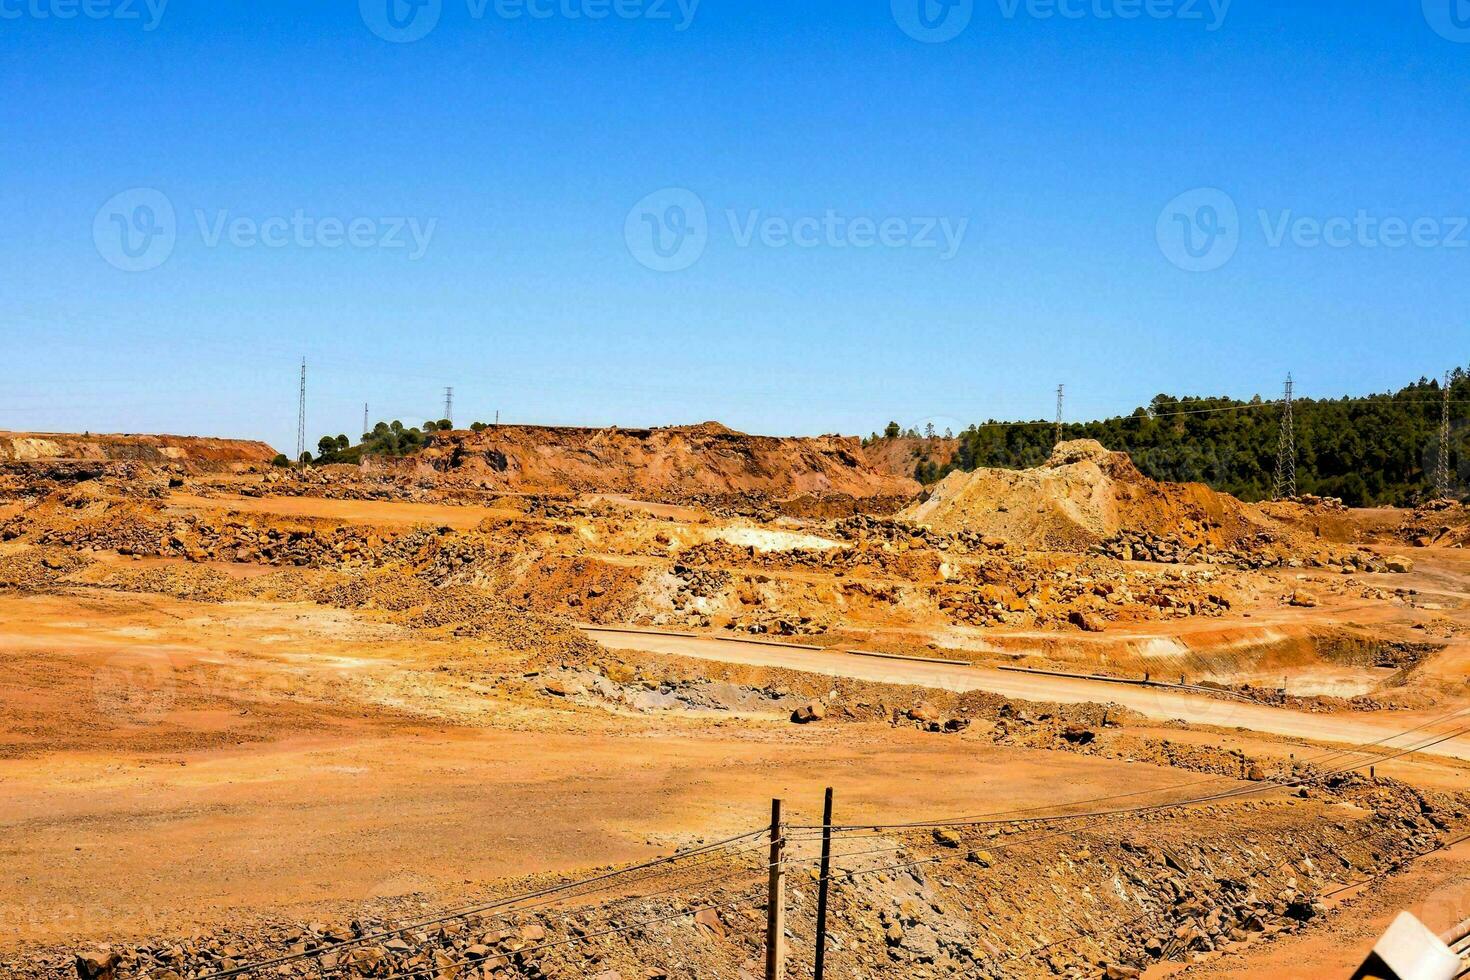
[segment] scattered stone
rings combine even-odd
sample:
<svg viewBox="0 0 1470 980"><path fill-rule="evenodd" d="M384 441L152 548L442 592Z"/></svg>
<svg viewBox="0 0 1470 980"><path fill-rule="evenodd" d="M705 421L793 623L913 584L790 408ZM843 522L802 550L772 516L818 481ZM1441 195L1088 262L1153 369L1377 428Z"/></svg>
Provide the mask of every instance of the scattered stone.
<svg viewBox="0 0 1470 980"><path fill-rule="evenodd" d="M726 933L725 928L716 909L704 909L695 914L694 920L697 927L716 938L724 938Z"/></svg>
<svg viewBox="0 0 1470 980"><path fill-rule="evenodd" d="M961 846L962 841L958 834L953 831L946 828L941 828L933 831L933 837L936 843L947 848L957 848Z"/></svg>

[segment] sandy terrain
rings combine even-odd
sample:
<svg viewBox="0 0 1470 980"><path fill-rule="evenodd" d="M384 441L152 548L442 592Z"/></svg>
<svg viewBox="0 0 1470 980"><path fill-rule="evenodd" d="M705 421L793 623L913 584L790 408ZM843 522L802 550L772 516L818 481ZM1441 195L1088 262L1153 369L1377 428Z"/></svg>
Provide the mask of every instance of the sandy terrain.
<svg viewBox="0 0 1470 980"><path fill-rule="evenodd" d="M773 796L788 800L793 952L811 950L813 830L824 786L836 788L842 831L832 924L839 975L855 978L1130 974L1340 976L1397 909L1415 906L1438 925L1457 908L1464 850L1433 850L1470 830L1470 563L1453 544L1410 547L1425 515L1372 513L1350 534L1351 513L1240 509L1234 528L1268 529L1178 548L1159 537L1172 507L1245 508L1185 490L1091 482L1130 497L1089 540L1121 530L1128 556L1003 536L1005 521L936 531L846 502L779 499L751 490L782 448L711 428L655 434L581 432L557 436L619 460L613 485L515 493L478 471L501 450L534 448L534 431L449 440L410 477L382 468L256 474L56 470L22 474L0 516L0 857L0 973L35 980L75 975L72 953L108 946L121 958L112 980L163 980L350 936L352 921L384 923L557 883L763 828ZM578 898L512 919L514 929L553 935L557 952L531 960L496 935L420 936L349 976L379 977L485 945L506 962L462 977L746 977L760 953L760 841L712 850L701 869L609 886L616 909ZM805 492L849 466L836 440L769 485ZM983 477L956 513L985 505L984 479L1046 498L1050 479ZM690 454L730 454L710 483L681 477ZM529 484L573 480L553 461L520 471ZM646 494L619 484L658 454ZM716 898L728 904L697 927L681 916ZM623 930L638 915L660 917L656 928Z"/></svg>
<svg viewBox="0 0 1470 980"><path fill-rule="evenodd" d="M859 726L796 733L777 720L750 729L695 717L669 725L619 725L604 717L555 718L543 710L516 710L512 724L473 691L437 680L433 667L455 651L408 646L374 625L304 606L205 606L168 599L102 595L84 601L42 597L0 604L0 655L19 668L0 689L5 710L0 781L5 796L0 903L16 926L0 943L89 940L217 927L249 912L345 905L398 892L459 896L506 878L645 859L659 846L733 834L759 824L772 796L790 798L796 819L814 819L824 785L840 782L849 819L892 820L920 779L926 808L951 814L992 809L1000 792L1009 806L1032 807L1099 793L1124 776L1139 788L1178 782L1167 768L990 747ZM106 725L97 708L125 698L138 709ZM30 719L54 719L59 733L38 736Z"/></svg>

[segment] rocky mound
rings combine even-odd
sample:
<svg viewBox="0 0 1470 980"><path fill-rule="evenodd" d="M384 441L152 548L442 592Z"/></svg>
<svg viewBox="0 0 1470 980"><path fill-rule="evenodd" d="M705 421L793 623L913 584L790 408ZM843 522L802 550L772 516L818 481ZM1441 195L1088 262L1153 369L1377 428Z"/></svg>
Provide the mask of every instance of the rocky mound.
<svg viewBox="0 0 1470 980"><path fill-rule="evenodd" d="M972 473L953 473L938 484L927 500L904 511L899 517L946 532L969 530L1030 548L1079 551L1095 547L1125 532L1172 537L1188 547L1249 548L1265 537L1279 537L1282 529L1243 502L1198 484L1163 484L1144 476L1125 453L1111 452L1092 439L1060 443L1046 463L1033 470L980 469Z"/></svg>
<svg viewBox="0 0 1470 980"><path fill-rule="evenodd" d="M779 496L837 493L861 497L914 493L919 488L914 481L881 473L869 463L858 439L847 437L782 438L745 435L713 422L697 426L647 429L600 429L527 426L498 426L479 432L440 432L418 459L419 466L472 478L487 486L522 491L559 491L604 492L668 498L696 494L755 492Z"/></svg>
<svg viewBox="0 0 1470 980"><path fill-rule="evenodd" d="M67 434L0 432L0 463L14 464L121 463L131 462L155 465L175 464L197 472L242 471L267 465L277 453L265 443L256 441L161 435L139 435Z"/></svg>

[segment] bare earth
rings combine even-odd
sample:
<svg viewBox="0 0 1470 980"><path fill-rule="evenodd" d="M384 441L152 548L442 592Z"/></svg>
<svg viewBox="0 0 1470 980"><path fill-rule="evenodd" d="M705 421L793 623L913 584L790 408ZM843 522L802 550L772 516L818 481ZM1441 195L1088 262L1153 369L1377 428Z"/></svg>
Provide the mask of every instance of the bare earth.
<svg viewBox="0 0 1470 980"><path fill-rule="evenodd" d="M396 922L759 830L779 797L793 831L792 946L804 959L813 939L811 851L824 787L837 791L841 884L834 884L834 959L843 977L1097 976L1345 977L1397 911L1414 908L1435 929L1465 918L1470 804L1470 562L1452 543L1412 548L1397 529L1461 521L1459 513L1350 512L1291 504L1268 509L1145 485L1110 461L1147 515L1207 504L1231 515L1231 538L1177 544L1146 536L1138 558L1097 553L1109 523L1082 550L1009 541L956 524L942 532L891 519L895 506L820 492L840 477L849 488L893 488L842 440L813 440L800 474L768 478L801 498L687 491L686 457L755 446L763 473L783 447L702 427L661 434L574 432L566 438L626 461L613 485L523 494L494 453L521 452L530 483L554 482L572 462L534 463L534 430L450 439L414 467L283 474L222 457L209 469L14 470L0 514L0 860L0 974L39 980L74 975L73 953L110 947L122 957L114 980L172 980L303 944L320 952L355 921ZM532 962L489 933L383 951L402 973L430 952L494 946L506 962L444 971L460 977L749 977L760 951L765 858L758 843L726 854L738 883L722 888L692 873L651 894L626 886L613 913L589 905L516 918L513 928L551 933L558 951ZM656 488L623 485L666 442ZM996 476L1009 500L1048 481ZM681 916L717 898L726 904L696 927ZM621 929L640 914L659 918L657 928ZM745 473L735 455L717 473Z"/></svg>

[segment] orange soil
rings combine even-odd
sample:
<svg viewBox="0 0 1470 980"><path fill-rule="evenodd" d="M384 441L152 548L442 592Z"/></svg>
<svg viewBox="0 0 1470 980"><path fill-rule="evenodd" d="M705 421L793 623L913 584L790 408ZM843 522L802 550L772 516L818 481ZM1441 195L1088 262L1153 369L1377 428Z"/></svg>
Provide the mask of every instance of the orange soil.
<svg viewBox="0 0 1470 980"><path fill-rule="evenodd" d="M837 493L863 497L917 492L914 481L883 474L868 464L859 440L850 437L782 438L739 434L713 422L698 426L649 429L587 429L500 425L480 432L439 433L419 459L418 466L474 478L486 486L557 491L576 490L661 496L697 493L759 492L784 496L813 493Z"/></svg>
<svg viewBox="0 0 1470 980"><path fill-rule="evenodd" d="M182 464L197 470L235 470L267 465L277 453L266 443L255 441L167 435L72 434L0 432L0 462L50 462L54 461L137 462L152 464Z"/></svg>

